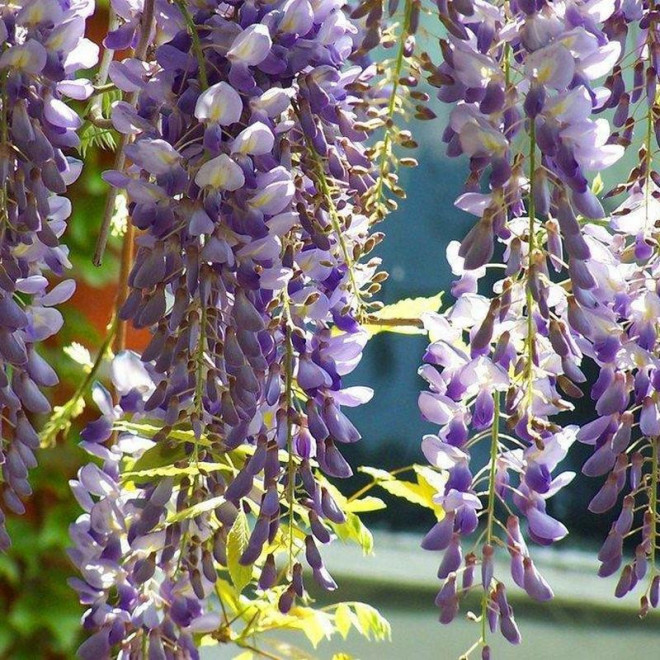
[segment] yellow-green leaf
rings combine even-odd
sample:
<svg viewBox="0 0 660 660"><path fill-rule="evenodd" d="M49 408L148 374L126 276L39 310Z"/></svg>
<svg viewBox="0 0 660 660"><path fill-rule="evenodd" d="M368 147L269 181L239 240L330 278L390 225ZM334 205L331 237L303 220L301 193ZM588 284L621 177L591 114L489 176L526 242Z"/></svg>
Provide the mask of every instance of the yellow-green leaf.
<svg viewBox="0 0 660 660"><path fill-rule="evenodd" d="M161 468L165 466L170 466L186 457L184 445L178 443L174 444L166 442L157 442L154 446L147 450L132 467L132 471L137 472L144 472L150 470Z"/></svg>
<svg viewBox="0 0 660 660"><path fill-rule="evenodd" d="M405 320L418 321L425 312L438 312L441 306L443 293L441 292L434 296L402 299L393 304L384 307L373 315L377 320L390 321L397 321L397 323L381 323L376 322L363 326L372 336L381 332L393 332L401 334L426 334L425 330L412 323L408 324L404 323Z"/></svg>
<svg viewBox="0 0 660 660"><path fill-rule="evenodd" d="M227 563L230 576L233 583L239 593L250 583L252 576L252 566L242 566L238 561L248 545L250 531L246 515L243 511L240 511L235 520L228 534L227 543Z"/></svg>
<svg viewBox="0 0 660 660"><path fill-rule="evenodd" d="M334 617L335 625L338 631L344 639L346 639L352 626L352 612L349 606L344 603L339 603L335 610Z"/></svg>
<svg viewBox="0 0 660 660"><path fill-rule="evenodd" d="M174 477L193 476L200 474L205 475L212 472L222 470L232 470L226 464L220 463L213 463L201 462L199 463L191 463L183 467L178 467L174 465L164 465L160 467L155 467L147 469L141 469L124 472L121 479L131 481L135 481L145 477L165 477L170 476Z"/></svg>
<svg viewBox="0 0 660 660"><path fill-rule="evenodd" d="M436 490L430 487L428 483L421 484L407 481L398 480L379 483L379 486L386 490L393 495L403 498L412 503L420 505L435 511L438 505L433 502L433 496L437 494Z"/></svg>
<svg viewBox="0 0 660 660"><path fill-rule="evenodd" d="M345 541L352 541L360 545L365 555L373 553L373 537L371 533L362 522L358 515L347 511L346 520L343 524L331 523L334 530L341 539Z"/></svg>
<svg viewBox="0 0 660 660"><path fill-rule="evenodd" d="M360 466L357 470L362 473L366 474L372 477L374 481L388 481L396 479L392 474L384 470L367 466Z"/></svg>
<svg viewBox="0 0 660 660"><path fill-rule="evenodd" d="M355 513L364 513L379 510L386 508L385 502L379 498L371 496L367 496L356 500L348 501L346 508L349 511Z"/></svg>
<svg viewBox="0 0 660 660"><path fill-rule="evenodd" d="M324 638L329 639L334 631L334 627L331 617L326 613L319 610L305 607L306 608L294 608L291 613L297 618L300 623L300 628L313 646L315 649Z"/></svg>
<svg viewBox="0 0 660 660"><path fill-rule="evenodd" d="M374 639L379 640L391 639L391 627L388 621L382 616L378 610L367 604L357 602L353 604L355 612L366 637L370 639L372 635Z"/></svg>
<svg viewBox="0 0 660 660"><path fill-rule="evenodd" d="M594 178L591 187L592 191L595 195L599 195L603 191L604 187L604 183L602 177L599 172Z"/></svg>
<svg viewBox="0 0 660 660"><path fill-rule="evenodd" d="M204 513L211 511L222 504L225 500L224 496L218 496L198 503L179 512L172 514L167 520L168 524L170 524L192 518Z"/></svg>

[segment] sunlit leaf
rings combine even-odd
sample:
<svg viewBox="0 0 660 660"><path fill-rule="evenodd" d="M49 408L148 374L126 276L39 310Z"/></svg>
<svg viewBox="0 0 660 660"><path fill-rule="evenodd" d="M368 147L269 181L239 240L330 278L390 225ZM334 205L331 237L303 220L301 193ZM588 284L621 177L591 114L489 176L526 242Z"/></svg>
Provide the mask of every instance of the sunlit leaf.
<svg viewBox="0 0 660 660"><path fill-rule="evenodd" d="M367 555L373 553L373 537L371 533L358 516L354 513L348 512L346 516L346 521L341 524L331 523L336 534L344 541L352 541L356 543L361 547L364 554Z"/></svg>
<svg viewBox="0 0 660 660"><path fill-rule="evenodd" d="M406 320L413 321L419 321L423 313L439 311L442 301L443 293L430 297L407 298L382 308L373 315L377 319L391 322L381 324L377 323L367 324L364 327L372 336L381 332L392 332L402 334L426 334L426 330L411 323L405 323Z"/></svg>
<svg viewBox="0 0 660 660"><path fill-rule="evenodd" d="M297 628L299 626L315 649L323 639L329 639L332 635L335 629L333 623L333 618L328 613L311 608L303 607L292 608L291 614L297 619Z"/></svg>
<svg viewBox="0 0 660 660"><path fill-rule="evenodd" d="M239 593L250 583L252 576L252 566L243 566L238 562L241 556L247 547L249 539L250 531L247 518L244 512L240 511L235 520L228 534L227 543L227 564L231 580Z"/></svg>
<svg viewBox="0 0 660 660"><path fill-rule="evenodd" d="M361 627L366 637L381 640L391 639L391 627L389 623L380 613L377 609L367 604L356 602L353 606Z"/></svg>
<svg viewBox="0 0 660 660"><path fill-rule="evenodd" d="M340 603L335 610L334 617L335 626L343 638L346 639L350 631L352 624L353 613L350 607L345 603Z"/></svg>
<svg viewBox="0 0 660 660"><path fill-rule="evenodd" d="M203 501L196 504L172 515L167 520L168 524L174 523L193 518L202 514L211 511L225 502L224 496L218 496Z"/></svg>
<svg viewBox="0 0 660 660"><path fill-rule="evenodd" d="M346 510L355 513L365 513L380 510L386 508L386 504L379 498L371 496L367 496L360 499L349 501L346 506Z"/></svg>
<svg viewBox="0 0 660 660"><path fill-rule="evenodd" d="M394 480L395 476L384 470L367 466L361 466L357 468L357 471L368 475L372 477L376 481L385 481Z"/></svg>
<svg viewBox="0 0 660 660"><path fill-rule="evenodd" d="M433 501L433 497L438 493L437 489L433 487L418 474L418 483L401 480L380 482L379 486L395 496L405 499L410 502L430 509L437 513L441 512L441 508Z"/></svg>

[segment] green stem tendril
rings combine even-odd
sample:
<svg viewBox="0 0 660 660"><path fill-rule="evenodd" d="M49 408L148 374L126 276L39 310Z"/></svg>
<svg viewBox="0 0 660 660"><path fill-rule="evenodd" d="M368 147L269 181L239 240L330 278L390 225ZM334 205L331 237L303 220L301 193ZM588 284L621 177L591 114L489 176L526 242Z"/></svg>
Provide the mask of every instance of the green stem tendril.
<svg viewBox="0 0 660 660"><path fill-rule="evenodd" d="M391 124L398 107L398 96L401 85L400 80L403 70L407 37L409 36L412 11L412 0L406 0L402 26L398 42L398 48L394 68L391 72L392 80L392 85L388 103L385 123L386 129L382 144L380 158L378 166L378 177L370 201L370 205L375 211L377 220L381 220L384 215L381 209L384 192L384 181L389 172L389 166L392 155L393 135L396 128Z"/></svg>
<svg viewBox="0 0 660 660"><path fill-rule="evenodd" d="M283 302L283 317L285 337L285 389L286 423L287 471L287 490L288 512L288 573L292 574L294 559L294 515L295 493L295 464L293 454L293 422L292 418L294 377L293 379L294 359L290 311L288 298L285 294Z"/></svg>
<svg viewBox="0 0 660 660"><path fill-rule="evenodd" d="M80 414L84 399L95 380L99 370L108 357L118 328L118 321L115 313L112 319L105 338L90 371L69 400L62 407L57 407L41 433L41 447L53 447L60 432L67 430L73 419Z"/></svg>
<svg viewBox="0 0 660 660"><path fill-rule="evenodd" d="M531 408L533 393L534 369L534 340L535 331L533 315L534 304L531 280L531 270L536 249L535 240L535 224L534 177L536 166L536 143L535 124L533 118L530 122L529 181L528 210L529 217L528 236L528 261L526 295L527 319L527 333L526 342L527 354L526 377L527 382L526 401L527 410Z"/></svg>
<svg viewBox="0 0 660 660"><path fill-rule="evenodd" d="M200 86L202 90L208 89L209 84L205 64L203 50L199 36L198 27L195 23L185 1L186 0L174 0L174 3L180 11L187 26L192 43L192 48L198 63L198 70Z"/></svg>
<svg viewBox="0 0 660 660"><path fill-rule="evenodd" d="M491 546L494 539L495 513L495 501L496 495L495 484L497 461L499 450L500 397L500 392L495 392L493 396L494 402L494 416L491 431L491 438L488 489L487 520L485 534L485 544ZM489 597L488 586L484 590L481 601L481 637L480 642L483 647L487 644L487 618Z"/></svg>

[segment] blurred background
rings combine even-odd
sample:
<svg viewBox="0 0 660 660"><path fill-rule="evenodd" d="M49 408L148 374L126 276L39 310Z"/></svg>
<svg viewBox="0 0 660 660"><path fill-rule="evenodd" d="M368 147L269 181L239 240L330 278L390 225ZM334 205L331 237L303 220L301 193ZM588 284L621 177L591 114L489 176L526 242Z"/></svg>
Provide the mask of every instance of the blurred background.
<svg viewBox="0 0 660 660"><path fill-rule="evenodd" d="M80 513L67 484L86 457L77 446L79 426L40 454L40 464L30 476L36 491L23 518L9 518L8 527L15 545L7 555L0 555L0 659L72 658L80 641L81 608L65 581L74 573L65 553L68 543L68 526ZM577 479L550 501L550 513L564 521L571 535L554 550L540 552L542 568L558 594L557 601L540 609L523 600L517 611L524 637L532 641L515 650L496 646L499 658L621 658L632 633L638 649L648 644L648 658L660 657L660 632L657 616L640 623L634 614L635 600L613 603L614 582L595 579L595 552L609 530L612 518L591 515L585 508L602 483L578 475L589 449L576 444L564 467L578 472ZM329 566L342 586L337 598L369 601L393 622L394 638L392 645L371 645L352 635L346 643L322 645L315 655L324 659L341 650L360 658L400 658L411 651L416 659L452 659L468 648L475 636L474 624L464 623L446 630L436 623L433 599L438 587L435 555L419 550L420 539L433 522L433 513L378 492L388 502L388 510L369 514L365 521L376 533L376 555L365 559L358 550L336 544L330 551ZM452 278L444 256L448 242L463 238L473 219L452 206L461 192L467 163L446 158L441 140L447 112L437 103L432 106L440 118L431 122L412 122L411 129L420 146L416 153L420 167L402 170L401 182L408 197L380 227L387 235L378 252L390 277L383 287L382 300L386 305L405 297L430 296L449 288ZM424 337L381 333L368 342L363 359L347 384L365 384L376 391L371 402L351 411L351 418L364 435L361 442L348 447L347 458L353 464L389 469L424 461L419 447L422 435L434 429L422 420L417 409L417 397L424 384L416 374L427 342ZM111 166L111 153L89 150L83 175L72 190L74 211L67 237L79 289L64 311L65 327L46 348L62 382L53 394L57 405L65 402L77 387L81 369L61 349L77 341L94 352L101 343L114 302L119 246L115 238L100 269L90 264L106 190L99 173ZM565 423L589 418L593 404L588 396L576 403L576 412L564 415ZM358 489L365 481L358 475L340 486L347 494ZM130 333L128 345L138 350L145 344L145 333ZM99 40L104 28L104 16L98 15L90 36ZM629 165L623 162L610 172L605 183L627 173ZM207 658L232 658L229 648L207 652ZM437 40L430 34L424 47L436 51ZM452 303L447 293L444 306Z"/></svg>

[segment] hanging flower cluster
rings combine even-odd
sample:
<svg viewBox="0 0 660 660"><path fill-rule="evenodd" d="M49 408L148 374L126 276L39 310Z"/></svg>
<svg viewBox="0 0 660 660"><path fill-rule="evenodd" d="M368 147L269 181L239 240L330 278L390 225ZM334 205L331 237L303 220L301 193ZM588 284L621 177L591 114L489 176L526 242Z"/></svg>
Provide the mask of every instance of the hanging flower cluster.
<svg viewBox="0 0 660 660"><path fill-rule="evenodd" d="M119 408L101 396L103 416L83 431L84 446L104 464L83 467L73 487L86 512L73 527L73 557L83 577L75 585L86 605L85 626L93 633L79 653L90 659L114 651L130 656L148 648L150 657L196 657L191 633L220 629L222 608L215 596L216 570L232 564L228 544L236 525L249 511L255 519L238 563L256 570L260 590L275 587L284 614L304 595L302 554L321 587L336 588L317 549L346 518L321 475L343 478L352 474L338 447L361 438L341 408L358 405L372 396L367 387L344 388L341 379L358 364L367 335L359 326L370 308L367 300L378 287L377 261L357 262L376 245L361 200L373 186L372 166L363 146L368 134L356 124L362 115L355 91L369 79L361 66L345 66L357 46L358 31L338 3L289 0L267 4L208 2L190 12L184 2L155 8L146 1L143 12L126 13L124 3L115 3L120 25L106 38L106 47L123 48L151 35L145 58L130 57L109 65L110 79L126 96L113 106L111 121L124 140L127 168L107 172L104 179L127 196L130 221L140 232L120 318L152 330L152 338L140 360L122 352L113 363ZM173 470L139 471L155 453ZM130 424L147 419L155 428L150 438ZM137 471L128 490L121 483L130 460ZM275 562L275 551L286 554L282 587ZM128 424L113 447L104 445L121 422Z"/></svg>
<svg viewBox="0 0 660 660"><path fill-rule="evenodd" d="M584 468L589 475L611 474L589 508L599 513L612 507L626 482L629 467L632 492L649 500L635 561L625 567L616 594L623 595L645 574L648 561L655 559L657 507L657 411L653 385L657 333L654 219L650 206L657 195L651 161L652 129L655 125L657 33L653 8L640 4L619 10L615 3L475 2L440 2L440 18L449 35L442 43L443 64L427 67L443 101L454 105L443 137L449 156L468 156L470 172L465 191L455 206L479 218L462 242L449 245L448 257L457 280L451 289L458 301L443 315L428 315L425 324L432 339L420 373L431 386L418 400L424 418L441 427L439 434L425 437L422 447L431 464L449 471L449 480L437 499L446 513L423 540L425 549L444 551L439 576L444 582L436 600L445 624L455 618L461 597L476 585L482 592L482 635L468 654L478 649L489 658L486 624L515 644L520 639L503 583L493 570L493 556L499 547L509 554L512 580L538 601L552 597L552 590L535 569L520 527L523 517L528 538L545 546L566 536L566 527L546 512L547 500L572 479L573 473L552 474L576 438L596 445L597 452ZM606 214L589 180L618 160L632 141L635 119L628 116L628 96L647 110L645 142L629 182L612 193L630 191L631 197L615 215L611 232L602 224ZM586 380L580 368L585 357L597 362L601 372L592 392L600 419L583 428L557 426L556 415L573 407L569 400L583 395L579 385ZM622 515L601 552L602 575L612 574L621 564L622 543L633 524L634 498L626 498ZM635 66L635 88L627 95L620 66L624 57L627 23L639 19L641 31L635 50L644 53ZM490 298L479 294L480 282L493 260L496 242L503 247L504 277L495 282ZM488 462L478 470L471 466L470 450L483 439L491 443ZM595 115L615 107L614 125L625 127L624 134L612 133L607 119ZM484 524L473 549L464 554L465 538L477 530L480 516ZM644 438L628 447L636 414ZM642 610L659 599L651 594L643 602ZM629 406L633 387L638 401ZM478 565L482 579L473 578Z"/></svg>
<svg viewBox="0 0 660 660"><path fill-rule="evenodd" d="M611 93L606 106L614 110L613 124L617 128L610 140L626 148L637 148L638 161L626 180L609 192L608 196L625 195L625 199L612 214L609 233L594 234L602 243L595 294L600 304L591 310L582 331L591 345L591 353L600 368L599 376L591 390L598 417L580 430L579 440L594 446L594 452L583 468L585 474L596 477L608 475L589 506L596 515L609 511L622 499L620 512L598 555L601 565L598 574L604 577L620 572L614 595L621 598L639 586L641 615L660 604L660 577L656 563L658 543L658 498L660 421L658 367L658 233L660 178L653 165L653 156L660 144L660 105L657 92L660 61L660 17L653 2L621 5L606 21L604 30L634 56L631 86L624 79L623 61L616 66L605 82ZM623 565L623 541L628 538L635 543L633 560Z"/></svg>
<svg viewBox="0 0 660 660"><path fill-rule="evenodd" d="M64 98L85 99L92 93L92 86L87 80L75 77L79 71L94 66L98 48L84 37L85 21L94 9L93 1L37 1L0 6L0 399L2 407L2 437L0 441L1 489L4 507L20 515L25 509L22 499L32 493L27 478L28 470L36 465L34 453L40 441L27 415L49 413L50 405L41 388L58 384L57 375L36 350L36 346L62 328L63 318L55 306L67 300L74 291L74 280L65 280L51 288L46 275L61 277L70 266L67 248L59 243L72 207L62 195L80 173L81 163L66 155L80 141L75 130L82 124L79 116L64 102ZM4 525L4 515L0 509L0 550L6 550L11 544Z"/></svg>

